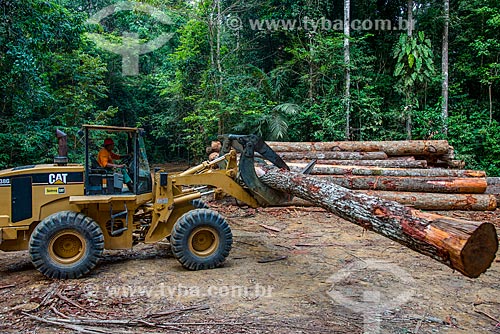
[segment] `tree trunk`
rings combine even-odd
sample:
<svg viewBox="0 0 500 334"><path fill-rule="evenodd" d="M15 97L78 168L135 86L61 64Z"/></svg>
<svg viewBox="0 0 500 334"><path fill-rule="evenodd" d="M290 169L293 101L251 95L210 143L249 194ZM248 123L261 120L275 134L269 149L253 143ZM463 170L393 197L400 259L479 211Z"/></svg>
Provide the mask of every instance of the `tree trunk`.
<svg viewBox="0 0 500 334"><path fill-rule="evenodd" d="M351 139L350 127L351 109L351 96L350 89L351 81L350 58L350 0L344 0L344 52L345 74L345 112L346 118L345 137L346 141Z"/></svg>
<svg viewBox="0 0 500 334"><path fill-rule="evenodd" d="M324 180L349 189L358 190L371 190L394 191L419 192L442 193L446 193L479 194L484 193L487 187L487 183L485 178L452 178L442 177L438 178L434 177L400 177L378 176L325 176L321 175L312 177Z"/></svg>
<svg viewBox="0 0 500 334"><path fill-rule="evenodd" d="M487 179L488 185L493 185L500 186L500 177L488 177Z"/></svg>
<svg viewBox="0 0 500 334"><path fill-rule="evenodd" d="M219 76L218 75L219 83L222 83L222 73L221 54L221 26L222 22L221 11L221 6L220 1L222 0L216 0L217 19L216 20L216 63L217 69Z"/></svg>
<svg viewBox="0 0 500 334"><path fill-rule="evenodd" d="M489 177L488 176L487 181L488 186L485 192L486 194L490 194L494 195L497 199L497 201L500 201L500 178L498 177Z"/></svg>
<svg viewBox="0 0 500 334"><path fill-rule="evenodd" d="M442 46L442 73L443 77L442 88L442 116L443 126L442 130L446 137L447 136L448 128L448 110L449 88L449 18L449 0L444 0L444 26Z"/></svg>
<svg viewBox="0 0 500 334"><path fill-rule="evenodd" d="M317 163L325 165L350 166L366 166L370 167L391 168L427 168L427 160L363 160L318 160ZM303 160L288 160L287 163L303 163Z"/></svg>
<svg viewBox="0 0 500 334"><path fill-rule="evenodd" d="M308 176L282 170L272 169L266 171L261 178L262 182L273 188L310 201L349 221L394 240L416 251L429 256L469 277L475 278L488 269L495 257L498 247L498 238L494 225L487 223L479 223L430 214L408 208L398 203L351 191L342 187Z"/></svg>
<svg viewBox="0 0 500 334"><path fill-rule="evenodd" d="M375 152L377 151L384 152L389 156L410 156L445 155L449 153L450 146L446 140L416 140L412 141L369 141L347 142L343 141L333 142L266 142L274 151L279 152L314 151L339 151L362 152Z"/></svg>
<svg viewBox="0 0 500 334"><path fill-rule="evenodd" d="M443 161L451 161L455 159L455 153L454 148L453 146L449 146L449 148L448 153L439 156L439 159Z"/></svg>
<svg viewBox="0 0 500 334"><path fill-rule="evenodd" d="M222 58L221 49L222 18L221 9L221 0L215 0L216 9L217 13L216 22L216 43L215 60L217 73L216 92L216 99L220 99L223 80ZM218 116L218 134L220 135L224 133L225 121L224 113L220 113Z"/></svg>
<svg viewBox="0 0 500 334"><path fill-rule="evenodd" d="M491 126L493 115L493 108L492 91L492 83L490 83L489 86L489 125Z"/></svg>
<svg viewBox="0 0 500 334"><path fill-rule="evenodd" d="M406 98L406 105L405 109L406 117L406 125L407 139L410 140L412 139L412 116L414 105L414 99L412 99L413 95L412 93L413 87L407 87ZM409 38L407 39L411 41L413 34L413 12L414 0L408 0L407 5L408 23L408 27L407 34Z"/></svg>
<svg viewBox="0 0 500 334"><path fill-rule="evenodd" d="M391 156L393 157L388 157L389 160L400 160L413 161L417 160L415 156ZM425 160L427 159L423 158L419 160Z"/></svg>
<svg viewBox="0 0 500 334"><path fill-rule="evenodd" d="M284 160L303 159L328 159L351 160L380 160L387 159L388 156L383 152L336 152L322 151L312 152L277 152Z"/></svg>
<svg viewBox="0 0 500 334"><path fill-rule="evenodd" d="M314 45L315 40L312 34L310 35L309 36L308 42L309 48L309 57L308 61L309 69L309 73L308 82L309 86L308 93L309 101L311 102L315 101L316 96L315 71L315 43Z"/></svg>
<svg viewBox="0 0 500 334"><path fill-rule="evenodd" d="M413 33L413 27L414 29L413 22L413 11L414 1L412 0L408 0L407 4L408 18L408 29L407 33L408 37L412 37Z"/></svg>
<svg viewBox="0 0 500 334"><path fill-rule="evenodd" d="M368 176L383 176L406 177L442 177L465 178L485 178L487 174L483 171L465 170L432 169L414 169L398 168L386 169L388 168L370 167L344 166L335 166L316 164L311 173L313 175L345 175ZM295 171L299 172L307 165L303 163L289 163L288 165Z"/></svg>
<svg viewBox="0 0 500 334"><path fill-rule="evenodd" d="M407 140L409 140L409 142L412 138L412 120L413 106L412 102L409 102L409 97L407 97L406 110L406 124Z"/></svg>
<svg viewBox="0 0 500 334"><path fill-rule="evenodd" d="M362 191L369 195L379 197L391 201L395 201L401 204L412 207L416 209L440 211L451 210L484 211L494 211L497 206L496 196L492 195L476 194L447 194L425 193L401 192L377 191Z"/></svg>
<svg viewBox="0 0 500 334"><path fill-rule="evenodd" d="M390 201L394 201L406 206L421 210L446 211L454 210L477 211L494 211L497 206L497 200L495 195L473 194L439 194L427 193L405 192L375 191L358 191L355 193L363 193L371 196L375 196ZM291 201L282 203L276 206L301 206L308 207L317 205L312 202L295 197Z"/></svg>
<svg viewBox="0 0 500 334"><path fill-rule="evenodd" d="M453 160L449 161L437 160L435 162L431 162L427 164L430 165L432 165L434 167L438 167L456 169L461 169L465 168L466 163L462 160Z"/></svg>

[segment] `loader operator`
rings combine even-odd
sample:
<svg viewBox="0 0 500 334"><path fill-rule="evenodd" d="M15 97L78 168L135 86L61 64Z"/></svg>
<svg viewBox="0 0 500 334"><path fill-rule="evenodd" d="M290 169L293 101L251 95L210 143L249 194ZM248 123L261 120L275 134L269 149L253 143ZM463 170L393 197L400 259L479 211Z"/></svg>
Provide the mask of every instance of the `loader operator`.
<svg viewBox="0 0 500 334"><path fill-rule="evenodd" d="M106 138L103 144L103 148L99 151L97 159L98 164L102 167L110 169L115 168L119 168L123 176L124 182L127 186L129 190L133 192L133 183L127 171L125 164L115 164L113 159L121 159L127 156L127 155L122 156L113 152L114 146L114 141L110 138Z"/></svg>

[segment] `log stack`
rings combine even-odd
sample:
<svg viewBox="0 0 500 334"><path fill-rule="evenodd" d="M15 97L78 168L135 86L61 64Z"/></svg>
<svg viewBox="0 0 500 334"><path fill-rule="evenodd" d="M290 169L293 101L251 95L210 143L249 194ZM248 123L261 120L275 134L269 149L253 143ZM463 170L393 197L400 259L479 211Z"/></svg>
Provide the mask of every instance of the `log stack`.
<svg viewBox="0 0 500 334"><path fill-rule="evenodd" d="M318 159L320 164L370 166L374 166L388 168L418 168L437 167L460 168L464 168L464 162L459 160L454 160L454 148L450 146L446 140L416 140L412 141L368 141L358 142L354 141L320 142L268 142L268 145L275 151L280 153L286 161L310 159Z"/></svg>
<svg viewBox="0 0 500 334"><path fill-rule="evenodd" d="M293 171L300 172L313 158L318 162L312 172L317 178L358 192L372 195L418 209L429 210L462 210L491 211L496 209L498 195L488 185L486 173L482 171L463 170L464 161L454 160L454 149L444 140L428 141L332 142L267 142L269 146L283 158Z"/></svg>

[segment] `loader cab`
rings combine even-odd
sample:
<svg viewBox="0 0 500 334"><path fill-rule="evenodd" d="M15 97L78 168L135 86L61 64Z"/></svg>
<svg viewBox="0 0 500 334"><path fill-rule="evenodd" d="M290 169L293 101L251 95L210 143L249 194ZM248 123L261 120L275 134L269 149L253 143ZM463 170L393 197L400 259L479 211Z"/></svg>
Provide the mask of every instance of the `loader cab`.
<svg viewBox="0 0 500 334"><path fill-rule="evenodd" d="M85 149L85 195L109 195L134 194L139 195L152 192L152 180L143 137L145 130L138 128L119 127L90 125L84 125ZM133 189L129 189L123 182L123 176L119 170L100 167L97 162L97 154L102 147L103 139L111 136L117 144L118 151L121 155L130 154L130 157L123 159L120 163L126 164L127 171L133 182Z"/></svg>

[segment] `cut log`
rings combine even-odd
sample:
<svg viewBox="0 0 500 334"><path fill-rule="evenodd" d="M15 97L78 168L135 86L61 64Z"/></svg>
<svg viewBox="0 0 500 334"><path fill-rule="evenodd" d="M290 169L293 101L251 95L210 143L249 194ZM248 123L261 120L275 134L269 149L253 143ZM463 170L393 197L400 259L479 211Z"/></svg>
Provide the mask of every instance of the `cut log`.
<svg viewBox="0 0 500 334"><path fill-rule="evenodd" d="M402 160L324 160L322 159L317 161L318 164L326 165L343 166L371 166L385 168L427 168L427 161L425 160L410 161ZM292 159L287 161L287 163L304 163L304 161L299 159Z"/></svg>
<svg viewBox="0 0 500 334"><path fill-rule="evenodd" d="M408 177L444 177L467 178L485 178L487 174L483 171L465 170L433 169L405 169L370 167L348 166L333 166L316 164L311 173L313 175L346 175L369 176L385 176ZM291 167L292 171L300 172L307 164L293 163L287 164Z"/></svg>
<svg viewBox="0 0 500 334"><path fill-rule="evenodd" d="M500 201L500 178L498 177L489 177L488 176L487 181L488 186L485 192L487 194L489 194L494 195L497 199L497 201Z"/></svg>
<svg viewBox="0 0 500 334"><path fill-rule="evenodd" d="M448 168L455 169L461 169L465 168L465 161L461 160L456 160L446 161L438 160L436 161L428 161L428 165L430 165L434 167Z"/></svg>
<svg viewBox="0 0 500 334"><path fill-rule="evenodd" d="M261 177L261 181L273 188L310 201L351 222L374 231L418 252L429 256L471 278L475 278L488 269L495 258L498 247L498 238L494 225L490 223L481 223L457 219L426 213L406 207L396 202L384 200L380 198L360 193L356 193L347 189L314 177L277 169L266 169L265 174Z"/></svg>
<svg viewBox="0 0 500 334"><path fill-rule="evenodd" d="M500 186L500 177L488 177L487 179L488 185L496 185Z"/></svg>
<svg viewBox="0 0 500 334"><path fill-rule="evenodd" d="M277 152L283 160L302 159L325 159L348 160L382 160L387 159L388 155L383 152L335 152L319 151L315 152L309 151L307 152Z"/></svg>
<svg viewBox="0 0 500 334"><path fill-rule="evenodd" d="M494 211L497 206L497 201L495 195L477 194L449 194L427 193L401 192L377 191L362 191L367 195L379 197L391 201L395 201L401 204L412 207L416 209L440 211L455 210L480 211Z"/></svg>
<svg viewBox="0 0 500 334"><path fill-rule="evenodd" d="M453 147L451 146L449 146L449 149L447 153L441 156L440 155L440 160L448 162L449 161L451 161L455 159L455 152Z"/></svg>
<svg viewBox="0 0 500 334"><path fill-rule="evenodd" d="M378 176L332 176L316 175L315 178L321 178L340 186L350 189L357 190L371 190L394 191L417 192L444 193L481 194L485 192L487 185L486 178L463 178L433 177L400 177Z"/></svg>
<svg viewBox="0 0 500 334"><path fill-rule="evenodd" d="M375 191L362 191L358 190L354 192L364 193L371 196L375 196L390 201L395 201L403 205L413 207L411 208L422 210L447 211L454 210L477 211L495 211L498 202L495 195L475 194L445 194L427 193L405 192ZM303 199L295 197L290 201L276 205L282 207L290 206L305 207L316 206L315 204Z"/></svg>
<svg viewBox="0 0 500 334"><path fill-rule="evenodd" d="M418 160L414 157L416 156L392 156L387 158L390 160L402 160L413 161ZM425 159L420 159L423 160L427 160Z"/></svg>
<svg viewBox="0 0 500 334"><path fill-rule="evenodd" d="M450 146L446 140L432 140L428 141L422 140L416 140L414 141L365 141L357 142L353 141L327 142L266 142L274 151L279 152L317 151L341 151L364 152L370 152L381 151L390 156L425 155L448 155Z"/></svg>

